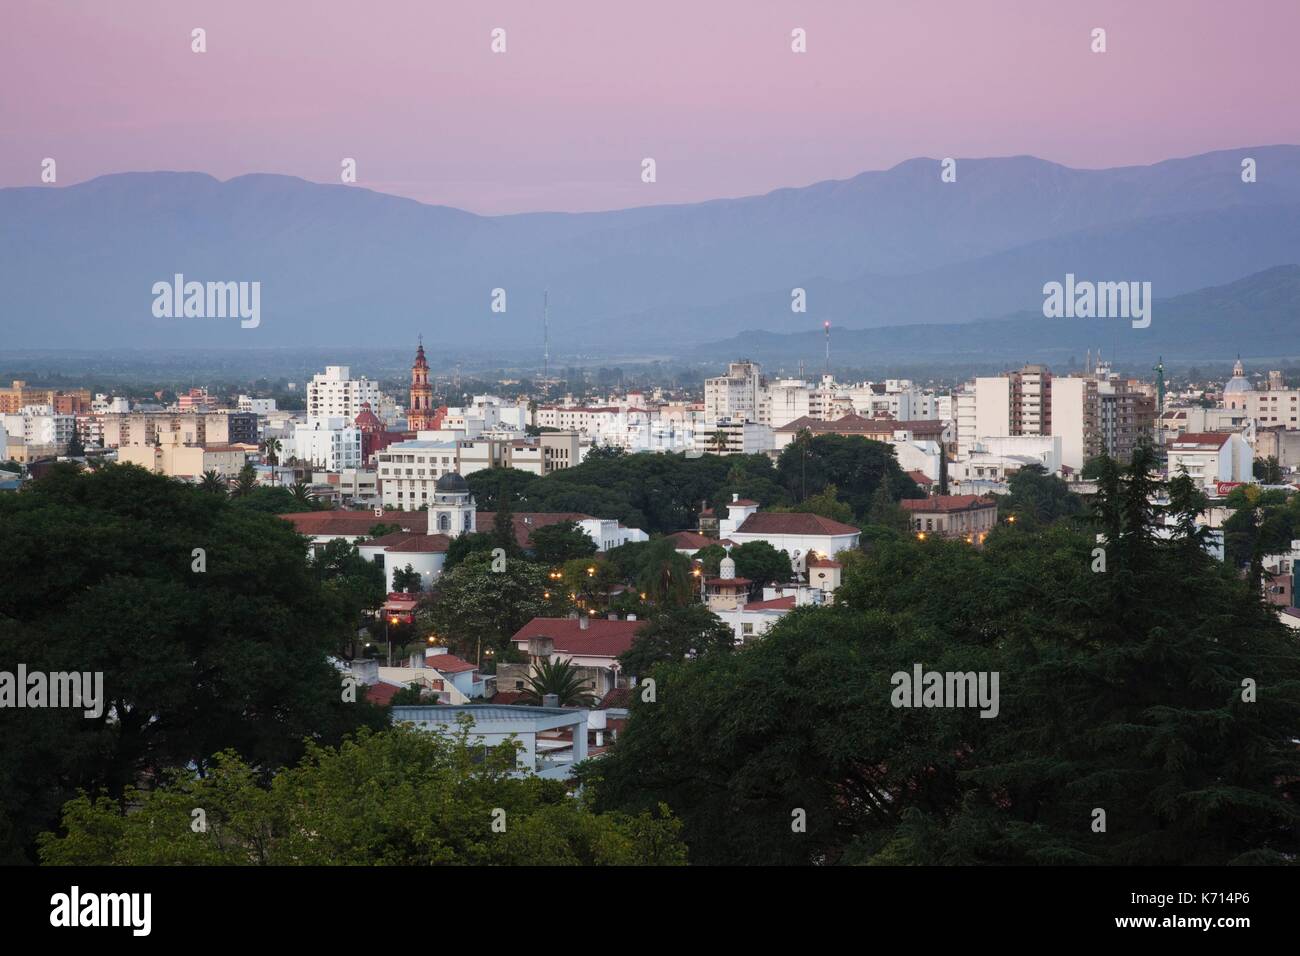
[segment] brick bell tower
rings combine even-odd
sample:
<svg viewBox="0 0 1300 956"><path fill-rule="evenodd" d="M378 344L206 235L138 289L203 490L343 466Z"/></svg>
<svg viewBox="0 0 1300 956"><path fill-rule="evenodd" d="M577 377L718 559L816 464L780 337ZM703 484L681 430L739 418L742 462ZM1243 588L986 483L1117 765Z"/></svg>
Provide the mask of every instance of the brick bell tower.
<svg viewBox="0 0 1300 956"><path fill-rule="evenodd" d="M433 428L432 390L429 380L429 368L423 347L421 335L415 361L412 367L408 414L408 430L415 431Z"/></svg>

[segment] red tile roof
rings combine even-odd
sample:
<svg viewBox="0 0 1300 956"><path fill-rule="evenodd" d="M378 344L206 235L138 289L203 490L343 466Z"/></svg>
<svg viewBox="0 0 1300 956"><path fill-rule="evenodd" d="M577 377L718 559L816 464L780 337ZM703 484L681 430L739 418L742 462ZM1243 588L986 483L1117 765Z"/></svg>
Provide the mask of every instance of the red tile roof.
<svg viewBox="0 0 1300 956"><path fill-rule="evenodd" d="M734 533L759 535L768 534L780 534L814 536L859 534L861 529L811 513L759 513L750 515Z"/></svg>
<svg viewBox="0 0 1300 956"><path fill-rule="evenodd" d="M522 691L498 691L490 700L491 704L508 705L515 704L525 697L526 693Z"/></svg>
<svg viewBox="0 0 1300 956"><path fill-rule="evenodd" d="M477 666L454 655L448 653L430 654L426 649L425 663L426 667L435 669L444 674L453 674L476 670Z"/></svg>
<svg viewBox="0 0 1300 956"><path fill-rule="evenodd" d="M612 621L601 618L591 618L586 629L581 629L579 620L570 618L534 618L513 635L512 642L526 646L528 639L536 637L549 637L553 639L556 652L570 655L615 658L630 649L637 630L643 625L643 621Z"/></svg>
<svg viewBox="0 0 1300 956"><path fill-rule="evenodd" d="M407 533L423 533L427 531L428 512L384 511L382 515L376 515L373 510L332 510L281 514L281 518L292 523L298 532L308 536L327 535L338 535L350 537L368 536L370 529L377 524L396 525Z"/></svg>
<svg viewBox="0 0 1300 956"><path fill-rule="evenodd" d="M596 705L595 709L600 710L612 708L627 708L631 702L633 692L632 688L622 687L624 688L614 688L607 692Z"/></svg>
<svg viewBox="0 0 1300 956"><path fill-rule="evenodd" d="M743 610L793 610L795 606L796 597L792 595L764 601L750 602L745 605Z"/></svg>
<svg viewBox="0 0 1300 956"><path fill-rule="evenodd" d="M917 484L923 486L934 484L934 480L924 473L918 470L912 470L907 472L908 476Z"/></svg>
<svg viewBox="0 0 1300 956"><path fill-rule="evenodd" d="M708 546L719 543L716 539L692 531L684 530L666 536L673 541L676 549L697 551Z"/></svg>
<svg viewBox="0 0 1300 956"><path fill-rule="evenodd" d="M949 495L947 496L936 496L919 499L901 499L899 503L908 512L948 513L989 508L996 509L996 502L990 498L974 495Z"/></svg>
<svg viewBox="0 0 1300 956"><path fill-rule="evenodd" d="M364 701L380 706L389 706L395 694L403 689L395 684L384 682L380 682L372 685L364 685Z"/></svg>
<svg viewBox="0 0 1300 956"><path fill-rule="evenodd" d="M363 542L365 547L381 546L388 553L444 553L448 551L451 542L448 536L441 534L433 534L402 532L395 532Z"/></svg>

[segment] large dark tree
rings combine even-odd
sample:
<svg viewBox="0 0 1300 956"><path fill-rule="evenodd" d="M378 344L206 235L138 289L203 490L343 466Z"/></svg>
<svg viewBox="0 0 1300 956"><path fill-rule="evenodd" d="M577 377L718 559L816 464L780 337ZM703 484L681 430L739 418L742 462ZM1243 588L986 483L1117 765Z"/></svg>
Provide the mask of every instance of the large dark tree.
<svg viewBox="0 0 1300 956"><path fill-rule="evenodd" d="M19 662L32 671L101 672L107 706L93 719L71 710L0 709L0 855L12 863L29 857L35 834L56 824L58 807L79 787L116 796L163 767L194 765L202 771L218 750L233 748L257 767L272 768L301 755L303 737L332 741L359 724L384 719L377 709L345 701L340 674L326 658L354 627L358 609L350 594L329 588L306 558L306 542L286 522L133 466L113 465L89 474L61 465L17 495L0 497L0 668L13 674Z"/></svg>
<svg viewBox="0 0 1300 956"><path fill-rule="evenodd" d="M638 677L649 676L655 667L661 664L695 658L712 653L726 653L734 650L735 640L733 629L702 604L694 603L681 606L660 608L638 629L631 648L620 657L620 663L625 673Z"/></svg>
<svg viewBox="0 0 1300 956"><path fill-rule="evenodd" d="M571 520L535 528L531 533L530 538L533 554L536 560L545 564L558 565L574 559L589 557L597 552L596 542L578 525Z"/></svg>
<svg viewBox="0 0 1300 956"><path fill-rule="evenodd" d="M797 503L817 495L831 485L836 487L839 499L848 504L860 520L871 514L874 495L879 485L885 483L892 499L924 496L916 484L900 467L891 445L857 436L823 435L814 436L804 433L782 451L777 463L778 479Z"/></svg>

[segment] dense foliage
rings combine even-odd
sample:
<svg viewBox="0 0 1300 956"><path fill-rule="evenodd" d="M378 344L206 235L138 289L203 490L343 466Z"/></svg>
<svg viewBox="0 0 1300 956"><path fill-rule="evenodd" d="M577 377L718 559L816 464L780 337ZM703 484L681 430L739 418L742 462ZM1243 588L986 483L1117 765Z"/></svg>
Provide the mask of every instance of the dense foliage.
<svg viewBox="0 0 1300 956"><path fill-rule="evenodd" d="M584 769L597 807L632 812L666 803L680 820L695 863L951 863L1212 864L1292 861L1300 850L1300 752L1294 743L1300 719L1300 646L1246 582L1205 553L1190 516L1202 503L1185 479L1167 487L1174 537L1163 541L1148 452L1126 471L1104 464L1090 528L1001 526L981 552L956 542L887 537L850 562L835 607L797 609L752 646L658 666L656 700L633 699L630 723L609 755ZM892 676L918 665L934 671L1000 675L997 715L987 719L972 707L894 707Z"/></svg>
<svg viewBox="0 0 1300 956"><path fill-rule="evenodd" d="M29 859L34 837L57 822L58 809L80 787L118 797L144 775L172 765L206 767L212 753L232 749L257 768L272 768L299 757L306 737L329 742L362 725L383 723L385 715L373 707L343 702L339 674L326 658L353 635L367 587L306 558L306 542L282 521L224 497L129 466L115 465L84 474L60 465L17 495L0 497L0 671L102 672L107 705L97 718L69 709L0 709L0 860L13 863Z"/></svg>
<svg viewBox="0 0 1300 956"><path fill-rule="evenodd" d="M457 740L400 726L380 733L363 732L335 748L312 745L299 765L281 771L265 786L254 769L232 752L221 753L206 777L175 772L163 787L127 793L127 809L114 800L83 794L69 802L63 813L63 835L47 834L41 841L42 862L56 865L672 865L686 862L677 822L657 811L633 815L593 812L556 781L512 776L516 752L509 744L488 750L470 745L465 728Z"/></svg>

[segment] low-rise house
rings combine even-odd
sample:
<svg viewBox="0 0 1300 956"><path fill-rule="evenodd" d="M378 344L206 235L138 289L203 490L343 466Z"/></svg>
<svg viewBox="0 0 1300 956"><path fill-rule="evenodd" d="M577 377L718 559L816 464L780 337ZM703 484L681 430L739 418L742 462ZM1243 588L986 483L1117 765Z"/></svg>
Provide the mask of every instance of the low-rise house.
<svg viewBox="0 0 1300 956"><path fill-rule="evenodd" d="M534 618L512 636L511 641L519 651L529 656L526 665L498 664L498 683L502 690L522 690L526 678L538 662L552 658L569 661L579 669L584 682L592 694L601 696L623 683L619 657L631 648L636 632L643 625L633 614L622 620L582 616L566 618Z"/></svg>
<svg viewBox="0 0 1300 956"><path fill-rule="evenodd" d="M793 570L800 575L806 571L808 559L823 560L846 550L855 550L859 543L860 529L822 516L810 513L770 513L756 512L748 515L738 527L726 535L738 546L753 541L766 541L778 550L785 550L790 557Z"/></svg>
<svg viewBox="0 0 1300 956"><path fill-rule="evenodd" d="M921 499L901 499L900 504L911 518L913 530L920 536L933 534L941 537L962 539L974 544L982 544L987 534L997 524L997 504L992 498L973 495L939 495Z"/></svg>

